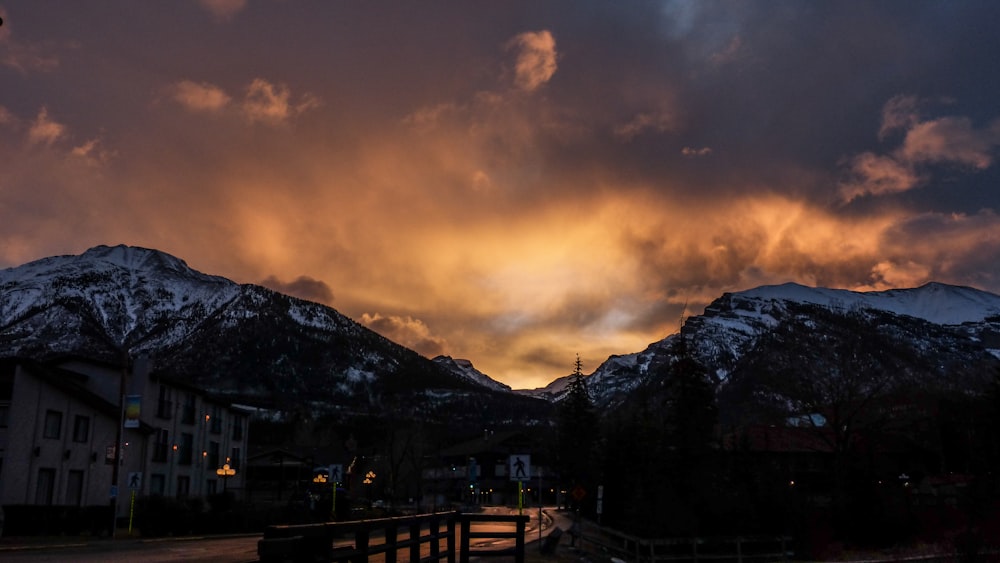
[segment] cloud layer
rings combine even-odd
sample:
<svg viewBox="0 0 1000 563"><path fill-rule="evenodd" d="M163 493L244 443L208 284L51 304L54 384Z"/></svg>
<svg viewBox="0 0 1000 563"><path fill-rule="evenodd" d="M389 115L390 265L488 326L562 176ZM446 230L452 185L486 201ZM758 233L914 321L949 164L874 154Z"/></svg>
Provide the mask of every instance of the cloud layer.
<svg viewBox="0 0 1000 563"><path fill-rule="evenodd" d="M696 314L722 292L787 281L860 290L915 286L933 280L999 291L1000 203L998 83L1000 42L990 25L1000 13L994 3L891 3L874 5L671 2L634 4L517 2L480 5L211 1L135 6L124 0L96 7L66 7L58 19L34 4L0 7L0 163L0 268L50 255L78 253L95 244L134 244L172 252L199 270L325 303L422 354L469 358L482 371L517 388L539 386L571 371L577 352L591 370L609 355L635 352L677 330L681 314Z"/></svg>

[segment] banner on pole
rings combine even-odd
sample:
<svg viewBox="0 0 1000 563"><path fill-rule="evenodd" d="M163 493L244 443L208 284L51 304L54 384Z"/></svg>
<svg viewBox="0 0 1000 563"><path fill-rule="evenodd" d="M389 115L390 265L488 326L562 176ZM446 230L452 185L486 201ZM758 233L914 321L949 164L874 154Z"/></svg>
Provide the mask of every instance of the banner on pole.
<svg viewBox="0 0 1000 563"><path fill-rule="evenodd" d="M141 395L127 395L125 398L125 413L124 428L140 428Z"/></svg>

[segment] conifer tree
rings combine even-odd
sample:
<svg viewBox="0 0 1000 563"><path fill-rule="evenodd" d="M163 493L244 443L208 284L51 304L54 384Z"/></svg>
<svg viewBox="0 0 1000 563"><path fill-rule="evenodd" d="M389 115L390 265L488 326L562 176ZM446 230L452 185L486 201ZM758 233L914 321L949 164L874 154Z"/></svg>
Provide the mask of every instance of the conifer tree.
<svg viewBox="0 0 1000 563"><path fill-rule="evenodd" d="M582 362L577 355L574 372L570 378L566 395L558 406L557 431L557 464L563 484L569 487L581 486L586 490L590 490L594 477L595 449L598 439L598 420L582 370Z"/></svg>

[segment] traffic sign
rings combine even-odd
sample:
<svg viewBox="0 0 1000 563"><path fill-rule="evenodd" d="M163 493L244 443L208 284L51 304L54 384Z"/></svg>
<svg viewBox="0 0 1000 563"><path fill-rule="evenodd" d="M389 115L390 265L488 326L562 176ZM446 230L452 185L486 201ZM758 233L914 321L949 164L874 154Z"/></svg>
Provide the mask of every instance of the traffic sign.
<svg viewBox="0 0 1000 563"><path fill-rule="evenodd" d="M128 488L134 491L140 489L142 484L142 472L130 472L128 475Z"/></svg>
<svg viewBox="0 0 1000 563"><path fill-rule="evenodd" d="M343 466L340 464L330 464L328 471L328 478L330 482L335 483L339 482L343 480Z"/></svg>
<svg viewBox="0 0 1000 563"><path fill-rule="evenodd" d="M530 480L531 472L531 464L530 455L526 454L516 454L509 457L509 473L511 481L526 481Z"/></svg>

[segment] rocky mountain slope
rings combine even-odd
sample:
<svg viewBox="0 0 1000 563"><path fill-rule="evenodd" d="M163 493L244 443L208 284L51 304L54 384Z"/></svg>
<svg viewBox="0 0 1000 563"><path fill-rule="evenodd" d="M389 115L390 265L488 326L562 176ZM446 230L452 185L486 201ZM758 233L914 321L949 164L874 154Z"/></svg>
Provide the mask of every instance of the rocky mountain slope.
<svg viewBox="0 0 1000 563"><path fill-rule="evenodd" d="M194 271L181 260L159 251L125 246L97 246L78 256L51 257L0 272L0 355L43 359L73 354L115 363L147 353L158 370L241 401L288 410L377 412L390 406L418 416L511 418L514 410L544 417L545 403L501 392L503 387L484 376L475 378L429 360L382 337L328 307L283 295L256 285L239 283Z"/></svg>
<svg viewBox="0 0 1000 563"><path fill-rule="evenodd" d="M114 363L148 353L159 370L240 401L291 410L377 413L391 407L421 417L491 421L542 420L564 393L568 377L558 378L545 388L515 392L475 369L471 362L444 356L429 360L382 337L325 306L192 270L181 260L158 251L124 246L101 246L77 256L52 257L0 271L0 355L42 359L75 354ZM792 404L807 383L848 374L886 384L977 389L995 375L1000 355L1000 296L970 288L933 283L918 288L864 293L787 284L724 294L700 315L688 318L681 331L632 354L612 356L586 378L596 405L608 410L654 387L673 360L676 341L684 337L687 351L711 372L727 416L737 417L751 405L762 411Z"/></svg>
<svg viewBox="0 0 1000 563"><path fill-rule="evenodd" d="M796 361L787 351L812 347L813 355L799 355L800 371L820 377L835 371L833 351L820 343L845 337L844 326L866 331L870 342L886 348L905 350L906 360L895 364L897 379L939 385L981 385L993 374L1000 352L1000 296L972 288L933 283L918 288L871 292L815 288L790 283L725 294L707 306L703 314L687 318L680 334L672 335L636 353L611 357L586 378L595 403L606 408L619 404L634 391L656 379L663 366L675 361L671 351L678 338L684 337L691 354L714 374L721 397L745 397L734 391L747 388L751 373L760 376L766 358L772 370L788 368L782 364ZM552 400L561 399L568 376L557 379L547 387L521 393ZM876 362L874 355L861 364Z"/></svg>

